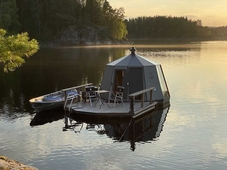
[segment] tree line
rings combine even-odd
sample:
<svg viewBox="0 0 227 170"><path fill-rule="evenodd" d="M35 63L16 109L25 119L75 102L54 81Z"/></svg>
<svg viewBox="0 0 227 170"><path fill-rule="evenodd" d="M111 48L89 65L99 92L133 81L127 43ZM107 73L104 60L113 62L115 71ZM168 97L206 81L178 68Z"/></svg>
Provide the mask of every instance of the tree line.
<svg viewBox="0 0 227 170"><path fill-rule="evenodd" d="M169 38L192 38L209 39L213 39L217 38L222 39L227 38L227 28L226 26L213 28L209 27L206 27L202 26L202 21L200 20L194 21L190 20L186 17L182 17L160 16L155 16L153 17L139 17L126 20L126 22L128 33L128 37L135 38Z"/></svg>
<svg viewBox="0 0 227 170"><path fill-rule="evenodd" d="M29 36L40 41L47 41L57 39L63 35L66 37L72 37L82 39L87 36L93 37L94 42L97 38L102 39L107 38L121 40L127 38L187 38L203 38L201 39L210 38L225 38L227 34L227 27L219 27L215 28L203 27L201 21L194 21L190 20L186 17L158 16L148 17L141 17L125 19L123 8L114 9L107 0L0 0L0 28L7 30L7 32L13 34L21 32L28 32Z"/></svg>
<svg viewBox="0 0 227 170"><path fill-rule="evenodd" d="M78 36L83 36L83 32L81 30L88 27L94 28L99 33L97 33L100 38L107 36L112 39L121 39L126 37L127 33L126 26L124 22L124 12L123 8L116 9L112 8L107 0L0 0L0 27L6 30L11 33L20 32L28 32L31 37L40 40L48 41L49 40L61 36L67 29L72 28L76 31L80 30Z"/></svg>

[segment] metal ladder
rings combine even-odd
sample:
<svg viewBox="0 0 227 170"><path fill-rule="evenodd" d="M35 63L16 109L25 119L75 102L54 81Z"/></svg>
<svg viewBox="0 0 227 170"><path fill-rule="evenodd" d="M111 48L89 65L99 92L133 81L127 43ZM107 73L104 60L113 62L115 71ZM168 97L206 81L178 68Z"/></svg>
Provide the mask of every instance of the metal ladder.
<svg viewBox="0 0 227 170"><path fill-rule="evenodd" d="M76 103L78 104L75 106L78 106L79 101L78 103L79 100L80 100L81 96L79 93L72 92L68 93L68 94L64 104L64 109L65 111L68 106L68 110L70 113L74 99L77 99L78 101Z"/></svg>

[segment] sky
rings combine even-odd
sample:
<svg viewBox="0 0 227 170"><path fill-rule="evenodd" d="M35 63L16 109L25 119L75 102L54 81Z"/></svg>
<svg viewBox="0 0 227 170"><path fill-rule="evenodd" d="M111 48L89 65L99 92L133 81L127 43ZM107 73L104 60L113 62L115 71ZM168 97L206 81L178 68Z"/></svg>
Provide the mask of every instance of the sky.
<svg viewBox="0 0 227 170"><path fill-rule="evenodd" d="M135 18L141 16L163 16L182 17L186 17L191 20L195 21L197 20L201 20L203 26L209 26L213 27L222 26L227 26L227 0L132 0L128 1L124 0L107 0L113 8L118 8L123 7L124 9L126 18Z"/></svg>

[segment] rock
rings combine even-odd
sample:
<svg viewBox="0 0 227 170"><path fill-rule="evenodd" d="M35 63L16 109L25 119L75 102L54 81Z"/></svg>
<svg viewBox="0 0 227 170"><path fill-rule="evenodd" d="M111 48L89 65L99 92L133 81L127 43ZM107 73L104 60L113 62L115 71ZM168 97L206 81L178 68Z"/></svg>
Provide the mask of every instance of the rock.
<svg viewBox="0 0 227 170"><path fill-rule="evenodd" d="M39 169L29 166L25 165L17 161L15 161L3 156L0 156L0 170L37 170Z"/></svg>

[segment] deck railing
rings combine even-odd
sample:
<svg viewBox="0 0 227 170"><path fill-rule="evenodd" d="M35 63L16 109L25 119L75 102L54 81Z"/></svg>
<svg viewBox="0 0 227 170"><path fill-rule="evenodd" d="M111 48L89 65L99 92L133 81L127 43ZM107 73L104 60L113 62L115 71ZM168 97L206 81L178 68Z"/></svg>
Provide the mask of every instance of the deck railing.
<svg viewBox="0 0 227 170"><path fill-rule="evenodd" d="M154 87L150 87L152 88L149 88L133 93L129 95L130 103L130 112L133 113L134 113L134 104L136 97L137 96L141 95L141 107L144 107L144 97L146 96L144 96L146 92L150 92L150 98L149 100L150 104L153 103L152 95L152 91L156 88Z"/></svg>

